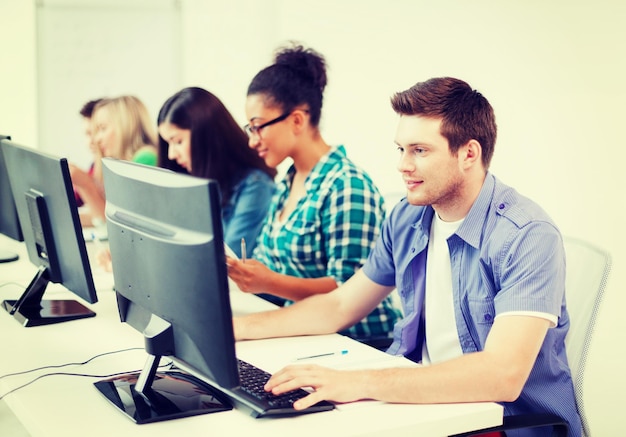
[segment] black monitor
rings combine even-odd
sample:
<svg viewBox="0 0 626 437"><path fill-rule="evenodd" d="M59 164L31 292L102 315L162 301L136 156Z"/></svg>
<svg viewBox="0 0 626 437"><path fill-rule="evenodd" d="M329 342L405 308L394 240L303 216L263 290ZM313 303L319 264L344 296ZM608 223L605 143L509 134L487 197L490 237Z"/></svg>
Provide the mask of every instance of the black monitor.
<svg viewBox="0 0 626 437"><path fill-rule="evenodd" d="M13 196L10 186L8 175L1 148L0 149L0 233L5 235L10 238L20 242L24 240L21 230ZM0 248L0 263L15 261L19 258L18 254L12 251ZM0 140L10 140L10 136L0 135Z"/></svg>
<svg viewBox="0 0 626 437"><path fill-rule="evenodd" d="M2 306L24 326L38 326L95 316L94 312L76 300L44 300L43 296L49 283L59 283L89 304L97 302L96 293L74 196L67 159L50 156L36 150L22 146L8 140L2 140L0 144L8 172L11 187L29 259L39 270L20 298L16 300L5 300Z"/></svg>
<svg viewBox="0 0 626 437"><path fill-rule="evenodd" d="M183 368L199 374L225 388L239 386L239 380L224 250L219 188L217 182L133 163L105 158L102 163L106 200L106 218L114 281L121 321L144 334L148 360L142 372L97 382L96 387L116 406L138 424L231 409L228 399L204 384L195 384L187 378L176 378L172 373L156 372L162 356L170 357Z"/></svg>

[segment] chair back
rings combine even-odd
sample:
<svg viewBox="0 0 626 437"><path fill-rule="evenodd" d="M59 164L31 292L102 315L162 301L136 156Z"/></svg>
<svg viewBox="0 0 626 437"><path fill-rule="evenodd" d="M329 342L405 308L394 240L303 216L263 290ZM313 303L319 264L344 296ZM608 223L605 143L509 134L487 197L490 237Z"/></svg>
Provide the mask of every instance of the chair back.
<svg viewBox="0 0 626 437"><path fill-rule="evenodd" d="M389 215L398 202L402 199L407 195L406 191L390 191L383 195L385 203L386 210L386 214Z"/></svg>
<svg viewBox="0 0 626 437"><path fill-rule="evenodd" d="M590 435L584 409L583 386L586 361L593 335L596 322L611 268L611 257L609 253L601 248L581 239L565 236L564 241L566 260L566 302L570 319L570 328L565 342L567 350L569 363L573 379L577 405L582 420L584 435Z"/></svg>

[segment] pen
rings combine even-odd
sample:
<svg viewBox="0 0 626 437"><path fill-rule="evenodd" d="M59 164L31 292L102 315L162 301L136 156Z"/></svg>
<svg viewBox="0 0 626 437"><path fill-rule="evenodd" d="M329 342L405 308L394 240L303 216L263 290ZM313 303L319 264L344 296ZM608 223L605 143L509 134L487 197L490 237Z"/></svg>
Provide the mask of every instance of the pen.
<svg viewBox="0 0 626 437"><path fill-rule="evenodd" d="M308 356L307 356L296 358L296 360L303 360L316 358L329 356L338 355L344 355L348 353L348 350L340 350L342 351L324 353Z"/></svg>
<svg viewBox="0 0 626 437"><path fill-rule="evenodd" d="M246 258L246 245L245 238L241 238L241 256L242 262L244 262L245 264Z"/></svg>

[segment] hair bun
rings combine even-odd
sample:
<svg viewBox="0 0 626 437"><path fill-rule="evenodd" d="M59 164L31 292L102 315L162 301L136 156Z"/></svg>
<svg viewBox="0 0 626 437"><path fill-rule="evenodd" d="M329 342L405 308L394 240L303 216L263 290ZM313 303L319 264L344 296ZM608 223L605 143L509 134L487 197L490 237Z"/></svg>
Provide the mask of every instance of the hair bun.
<svg viewBox="0 0 626 437"><path fill-rule="evenodd" d="M327 84L326 67L326 63L323 56L311 48L305 48L301 45L296 44L280 49L275 56L275 65L287 67L291 69L302 79L312 83L322 92Z"/></svg>

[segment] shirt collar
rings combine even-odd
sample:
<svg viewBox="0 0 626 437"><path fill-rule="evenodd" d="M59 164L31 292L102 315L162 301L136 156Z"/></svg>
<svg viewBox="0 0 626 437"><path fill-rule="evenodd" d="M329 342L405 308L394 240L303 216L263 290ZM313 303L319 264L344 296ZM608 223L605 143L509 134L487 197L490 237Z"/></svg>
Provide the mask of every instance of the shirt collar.
<svg viewBox="0 0 626 437"><path fill-rule="evenodd" d="M475 248L479 248L483 230L483 225L486 215L490 208L494 194L495 186L495 178L489 171L486 176L481 189L477 198L470 209L464 221L459 228L456 233L461 238L466 242Z"/></svg>
<svg viewBox="0 0 626 437"><path fill-rule="evenodd" d="M486 176L481 189L477 198L470 209L463 222L455 233L457 235L473 247L478 248L482 237L483 225L487 212L490 208L494 196L495 184L495 178L489 171ZM417 221L411 225L425 236L429 235L431 225L435 212L431 205L427 205L417 219ZM427 240L422 243L426 244Z"/></svg>
<svg viewBox="0 0 626 437"><path fill-rule="evenodd" d="M332 146L328 153L321 157L320 159L313 168L305 180L305 187L308 191L311 187L312 182L320 175L324 175L326 172L326 166L330 164L331 165L339 160L346 158L347 154L344 145L339 145L337 146ZM289 186L290 186L296 171L295 166L292 164L287 171L282 185L284 190L287 190Z"/></svg>

